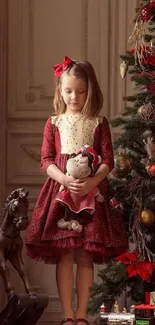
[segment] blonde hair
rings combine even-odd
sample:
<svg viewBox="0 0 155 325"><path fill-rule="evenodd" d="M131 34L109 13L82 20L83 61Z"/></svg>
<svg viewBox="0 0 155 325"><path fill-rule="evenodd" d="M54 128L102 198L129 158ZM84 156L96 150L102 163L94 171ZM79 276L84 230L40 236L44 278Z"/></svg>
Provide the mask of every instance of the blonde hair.
<svg viewBox="0 0 155 325"><path fill-rule="evenodd" d="M103 95L100 88L94 69L90 62L86 61L74 61L69 66L62 74L60 78L58 78L56 85L54 99L53 103L56 115L57 114L65 113L66 109L66 104L65 104L61 95L61 85L62 79L64 74L71 75L83 80L86 83L87 87L87 96L85 104L81 112L82 112L85 117L93 117L98 115L102 108L103 104Z"/></svg>

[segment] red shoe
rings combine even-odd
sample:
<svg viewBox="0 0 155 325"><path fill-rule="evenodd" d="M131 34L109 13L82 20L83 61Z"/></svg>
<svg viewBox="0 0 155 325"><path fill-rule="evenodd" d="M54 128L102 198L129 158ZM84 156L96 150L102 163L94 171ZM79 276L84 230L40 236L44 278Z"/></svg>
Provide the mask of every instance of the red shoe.
<svg viewBox="0 0 155 325"><path fill-rule="evenodd" d="M65 320L64 318L60 324L61 325L62 325L68 322L73 322L71 323L75 324L75 320L71 318L65 318Z"/></svg>
<svg viewBox="0 0 155 325"><path fill-rule="evenodd" d="M77 324L78 325L78 322L82 322L87 325L89 325L89 323L86 319L80 318L79 318L75 320L75 325Z"/></svg>

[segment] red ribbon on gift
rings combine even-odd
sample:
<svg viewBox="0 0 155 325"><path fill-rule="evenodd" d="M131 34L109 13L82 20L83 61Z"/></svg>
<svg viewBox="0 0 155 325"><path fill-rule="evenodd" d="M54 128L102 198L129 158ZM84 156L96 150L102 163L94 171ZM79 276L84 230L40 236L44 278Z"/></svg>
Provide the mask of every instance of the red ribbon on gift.
<svg viewBox="0 0 155 325"><path fill-rule="evenodd" d="M131 277L139 275L144 281L149 282L152 275L153 271L155 267L155 262L149 261L138 261L138 256L137 252L126 252L115 258L118 261L126 265L128 265L127 268L127 272L129 277Z"/></svg>
<svg viewBox="0 0 155 325"><path fill-rule="evenodd" d="M60 77L65 70L74 62L73 60L66 56L65 56L62 62L63 63L57 64L55 64L54 67L54 76L56 77Z"/></svg>

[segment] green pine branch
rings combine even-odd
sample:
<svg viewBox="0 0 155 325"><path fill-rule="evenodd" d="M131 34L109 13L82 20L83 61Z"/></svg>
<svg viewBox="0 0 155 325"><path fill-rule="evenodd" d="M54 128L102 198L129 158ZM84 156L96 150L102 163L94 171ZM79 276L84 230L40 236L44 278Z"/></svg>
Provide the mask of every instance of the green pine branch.
<svg viewBox="0 0 155 325"><path fill-rule="evenodd" d="M99 310L103 302L107 302L107 300L114 300L117 296L121 295L122 291L125 287L127 279L127 275L125 266L121 263L115 261L113 262L108 264L103 270L99 271L98 276L101 280L101 283L99 284L94 283L91 290L91 296L90 301L88 307L88 313L93 314L97 313Z"/></svg>
<svg viewBox="0 0 155 325"><path fill-rule="evenodd" d="M115 299L121 295L123 290L127 291L127 295L131 297L136 302L142 302L144 297L144 282L139 276L130 278L128 278L125 264L113 260L113 263L109 263L105 268L98 273L99 278L102 280L100 284L94 283L91 290L91 296L90 301L88 307L88 314L95 314L100 311L100 306L104 303L106 305L110 300L113 304Z"/></svg>
<svg viewBox="0 0 155 325"><path fill-rule="evenodd" d="M113 127L117 127L121 125L124 125L128 123L127 119L124 118L120 116L119 116L115 118L110 120L110 122L112 126Z"/></svg>
<svg viewBox="0 0 155 325"><path fill-rule="evenodd" d="M128 116L133 115L133 116L137 114L137 107L135 108L136 107L131 107L127 106L126 105L125 110L122 114L122 116L125 116L123 117Z"/></svg>

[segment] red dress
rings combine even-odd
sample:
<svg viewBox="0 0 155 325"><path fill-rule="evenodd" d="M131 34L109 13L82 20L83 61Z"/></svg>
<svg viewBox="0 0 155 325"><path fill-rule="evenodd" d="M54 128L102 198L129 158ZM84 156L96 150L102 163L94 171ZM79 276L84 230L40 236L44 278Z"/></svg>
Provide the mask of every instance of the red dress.
<svg viewBox="0 0 155 325"><path fill-rule="evenodd" d="M48 263L55 263L59 257L70 249L75 249L80 248L92 254L95 263L100 263L104 262L105 258L117 255L126 250L127 246L127 242L123 222L120 215L110 214L108 205L109 193L109 186L107 178L102 181L98 187L104 198L104 202L95 201L95 211L92 216L90 221L85 225L83 231L79 233L73 230L63 229L58 228L57 221L64 217L64 211L60 202L56 200L59 190L60 184L48 177L39 194L29 226L27 230L25 241L28 255L35 259L41 259ZM113 167L113 153L109 125L105 117L88 118L85 120L82 116L78 117L70 114L61 114L61 115L48 118L44 130L42 148L41 168L45 171L50 164L54 164L65 173L66 162L70 154L76 151L84 145L88 145L93 146L98 155L102 156L102 163L108 165L111 171Z"/></svg>
<svg viewBox="0 0 155 325"><path fill-rule="evenodd" d="M84 210L87 210L88 213L93 214L95 210L95 202L97 199L97 195L99 192L99 191L96 186L96 188L92 189L87 195L82 196L78 196L75 194L70 192L69 190L65 188L62 192L58 193L56 199L57 200L62 204L66 206L72 211L75 213L78 213Z"/></svg>

